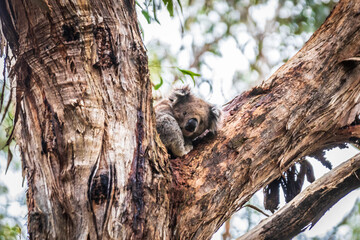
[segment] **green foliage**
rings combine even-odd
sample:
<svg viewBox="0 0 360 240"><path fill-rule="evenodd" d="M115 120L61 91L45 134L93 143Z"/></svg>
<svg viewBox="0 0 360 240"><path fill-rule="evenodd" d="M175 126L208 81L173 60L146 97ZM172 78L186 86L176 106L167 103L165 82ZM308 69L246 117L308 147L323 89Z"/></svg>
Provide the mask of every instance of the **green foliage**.
<svg viewBox="0 0 360 240"><path fill-rule="evenodd" d="M3 79L3 87L4 91L0 94L0 97L2 101L2 103L7 103L1 105L0 118L0 151L5 151L7 154L7 163L6 172L12 160L13 156L10 146L14 141L11 138L11 134L13 130L14 126L13 122L14 116L14 106L10 100L9 87L7 86L5 81ZM3 76L5 80L5 71Z"/></svg>
<svg viewBox="0 0 360 240"><path fill-rule="evenodd" d="M14 240L19 239L19 237L21 234L21 228L16 223L13 227L8 224L7 223L3 224L2 221L4 217L0 213L0 240Z"/></svg>
<svg viewBox="0 0 360 240"><path fill-rule="evenodd" d="M152 19L148 11L144 10L141 11L143 15L149 24L150 24Z"/></svg>
<svg viewBox="0 0 360 240"><path fill-rule="evenodd" d="M326 1L311 0L295 1L289 1L281 0L280 2L281 6L280 10L284 12L293 9L297 9L294 14L284 14L281 16L277 16L276 20L282 25L290 26L291 33L289 33L298 35L304 32L314 32L322 23L329 14L334 5L337 1L332 0Z"/></svg>
<svg viewBox="0 0 360 240"><path fill-rule="evenodd" d="M163 80L161 76L160 79L160 83L155 85L154 88L156 90L158 90L163 84Z"/></svg>
<svg viewBox="0 0 360 240"><path fill-rule="evenodd" d="M242 63L245 67L236 69L232 76L231 94L235 95L257 82L264 80L273 71L289 59L299 50L312 34L324 21L338 0L233 0L229 1L217 0L190 0L183 3L184 10L179 22L179 31L183 40L177 51L172 43L162 41L159 35L159 39L153 40L147 44L149 60L149 67L152 81L156 90L167 84L171 85L179 80L183 82L186 76L197 88L206 80L212 87L212 79L216 79L211 74L214 68L208 58L216 58L218 63L222 62L225 54L222 48L225 44L234 43L233 52L240 52L241 57L245 59ZM236 229L236 224L232 228L232 235L234 239L258 223L262 215L251 208L243 208L240 213L236 213L231 221L238 218L248 223L244 229ZM357 217L344 222L341 227L347 226L351 231L351 237L343 238L338 234L336 239L360 239L359 213L357 213ZM165 1L161 2L171 17L179 13L174 10L174 1ZM144 16L149 24L152 20L156 14L151 13ZM180 56L185 54L191 56L187 62L183 61ZM226 92L225 101L230 100L233 96ZM299 239L307 239L305 235L299 235ZM241 65L234 61L233 65ZM261 210L261 204L257 204Z"/></svg>
<svg viewBox="0 0 360 240"><path fill-rule="evenodd" d="M176 6L187 8L178 19L183 19L179 24L179 30L183 39L191 39L192 43L182 44L177 51L160 51L156 54L158 59L174 58L171 65L166 61L160 61L158 68L162 69L164 75L173 75L173 78L161 76L165 82L172 84L182 77L168 67L176 66L182 69L190 69L194 72L200 73L203 77L195 82L198 88L205 80L211 84L213 77L202 73L204 71L212 71L212 67L208 62L208 57L223 57L222 45L235 41L234 53L239 52L245 59L247 67L236 70L233 76L233 96L248 86L265 79L273 71L295 54L298 49L302 46L309 37L322 23L338 0L276 0L272 1L258 0L234 0L230 1L216 0L190 0ZM164 5L171 16L175 15L174 7L175 1L164 0L162 3L149 1L144 2L155 4L157 10L161 9L160 5ZM179 64L178 55L185 52L192 57L187 65ZM156 52L164 46L160 41L155 44L147 45L148 51ZM145 18L150 22L152 14L146 14ZM153 75L152 68L150 74ZM153 78L159 79L159 76Z"/></svg>
<svg viewBox="0 0 360 240"><path fill-rule="evenodd" d="M12 214L8 211L10 204L14 202L14 200L9 197L8 198L9 191L8 187L2 182L0 180L0 199L1 197L0 206L0 240L10 240L21 239L21 235L22 231L20 225L20 218L10 215ZM16 171L20 171L19 164L20 164L18 160L17 159L16 164L12 163L11 168ZM19 203L24 206L24 202L22 199ZM2 167L0 174L4 174L4 170ZM20 173L18 177L21 177ZM25 197L23 194L22 198ZM0 160L4 160L2 159L0 158Z"/></svg>
<svg viewBox="0 0 360 240"><path fill-rule="evenodd" d="M14 127L13 121L14 117L14 106L11 100L11 96L9 83L7 80L7 65L10 61L8 55L8 47L0 32L0 58L3 64L0 68L2 73L0 79L0 161L7 159L6 167L4 168L4 163L0 162L0 174L3 175L8 169L13 159L13 154L11 149L14 149L15 142L10 138ZM8 240L19 239L21 234L21 229L17 217L12 216L8 211L10 204L14 200L9 197L9 190L5 184L0 181L0 199L1 197L0 206L0 240ZM18 160L11 164L11 169L19 172L20 168L20 161ZM25 205L22 200L22 205ZM20 173L18 177L21 177Z"/></svg>
<svg viewBox="0 0 360 240"><path fill-rule="evenodd" d="M142 3L144 4L139 3L139 1L136 1L136 5L141 9L141 13L148 23L149 24L153 22L151 21L154 21L158 23L161 23L158 21L157 14L157 9L161 7L161 5L159 6L157 6L157 4L155 0L154 1L150 0L147 0ZM140 28L142 29L141 25Z"/></svg>
<svg viewBox="0 0 360 240"><path fill-rule="evenodd" d="M196 81L195 83L195 78L193 77L197 76L201 76L201 74L195 73L189 70L188 70L177 68L182 74L190 76L193 81L195 87Z"/></svg>
<svg viewBox="0 0 360 240"><path fill-rule="evenodd" d="M171 0L163 0L164 5L166 6L168 11L171 17L172 16L173 18L174 14L174 10L173 1Z"/></svg>
<svg viewBox="0 0 360 240"><path fill-rule="evenodd" d="M164 6L165 6L167 10L171 17L175 16L174 15L174 1L172 0L146 0L141 3L138 1L136 1L136 5L141 9L141 13L148 23L149 24L153 22L154 21L160 24L160 23L157 16L157 11L161 9L163 5ZM182 13L182 6L180 0L175 1L178 5Z"/></svg>
<svg viewBox="0 0 360 240"><path fill-rule="evenodd" d="M5 201L0 202L0 240L13 240L18 239L21 234L21 229L19 225L20 224L10 224L4 220L9 219L13 219L9 215L7 211L9 201L8 200L6 196L7 196L8 192L8 188L0 182L0 195ZM16 223L16 219L14 219L15 221Z"/></svg>

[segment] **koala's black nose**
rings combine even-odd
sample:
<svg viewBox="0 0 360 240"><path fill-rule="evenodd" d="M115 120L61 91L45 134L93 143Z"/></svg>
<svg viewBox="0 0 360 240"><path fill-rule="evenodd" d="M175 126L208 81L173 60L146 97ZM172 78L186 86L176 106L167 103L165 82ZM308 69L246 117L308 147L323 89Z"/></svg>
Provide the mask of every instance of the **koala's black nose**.
<svg viewBox="0 0 360 240"><path fill-rule="evenodd" d="M198 124L198 122L195 118L191 118L190 121L189 119L185 126L185 130L190 131L188 132L193 132L196 128Z"/></svg>

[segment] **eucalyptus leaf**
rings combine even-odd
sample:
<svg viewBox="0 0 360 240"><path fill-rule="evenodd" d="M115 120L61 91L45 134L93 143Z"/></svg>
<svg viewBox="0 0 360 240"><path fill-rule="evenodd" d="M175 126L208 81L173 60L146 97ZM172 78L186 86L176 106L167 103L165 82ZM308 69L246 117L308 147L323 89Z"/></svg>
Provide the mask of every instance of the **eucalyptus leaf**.
<svg viewBox="0 0 360 240"><path fill-rule="evenodd" d="M192 79L195 87L195 81L194 76L201 76L201 74L195 73L189 70L188 70L177 68L179 71L185 75L189 75Z"/></svg>
<svg viewBox="0 0 360 240"><path fill-rule="evenodd" d="M146 20L147 20L148 24L152 23L151 22L151 17L148 11L144 10L141 11Z"/></svg>
<svg viewBox="0 0 360 240"><path fill-rule="evenodd" d="M174 15L173 1L171 0L163 0L164 5L166 6L169 13L172 18Z"/></svg>
<svg viewBox="0 0 360 240"><path fill-rule="evenodd" d="M160 83L155 85L154 88L156 90L158 90L163 84L163 80L161 76L160 79Z"/></svg>
<svg viewBox="0 0 360 240"><path fill-rule="evenodd" d="M182 5L180 0L177 0L178 3L180 7L181 12L182 14L183 10Z"/></svg>
<svg viewBox="0 0 360 240"><path fill-rule="evenodd" d="M157 9L156 5L155 0L153 0L153 9L154 15L153 13L154 17L154 19L159 25L160 23L160 22L157 17L157 12L156 7Z"/></svg>
<svg viewBox="0 0 360 240"><path fill-rule="evenodd" d="M7 173L8 169L13 158L13 155L10 149L10 145L8 148L8 153L7 164L5 172L5 175Z"/></svg>

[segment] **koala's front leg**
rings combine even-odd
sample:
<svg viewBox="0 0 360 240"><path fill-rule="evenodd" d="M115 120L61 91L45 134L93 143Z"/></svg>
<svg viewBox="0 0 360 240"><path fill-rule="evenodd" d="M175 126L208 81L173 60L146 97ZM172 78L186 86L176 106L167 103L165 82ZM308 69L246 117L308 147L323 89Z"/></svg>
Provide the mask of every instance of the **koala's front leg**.
<svg viewBox="0 0 360 240"><path fill-rule="evenodd" d="M181 139L179 142L179 140L172 142L172 143L169 147L173 154L180 157L187 154L193 149L193 145L191 143L189 144L185 144L185 142L182 138L182 142Z"/></svg>
<svg viewBox="0 0 360 240"><path fill-rule="evenodd" d="M191 142L186 144L181 130L177 122L174 117L168 114L162 114L164 115L157 116L156 119L156 127L162 141L168 150L170 150L175 156L179 156L180 157L190 152L193 148Z"/></svg>

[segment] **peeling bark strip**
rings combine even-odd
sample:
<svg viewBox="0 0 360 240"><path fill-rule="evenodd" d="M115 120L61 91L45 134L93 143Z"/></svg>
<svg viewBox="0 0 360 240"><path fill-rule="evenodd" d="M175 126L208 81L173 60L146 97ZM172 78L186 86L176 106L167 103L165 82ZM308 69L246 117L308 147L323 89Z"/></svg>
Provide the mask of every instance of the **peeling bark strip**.
<svg viewBox="0 0 360 240"><path fill-rule="evenodd" d="M132 220L132 227L135 234L136 238L141 239L143 238L144 222L145 217L144 216L144 207L145 203L144 198L144 186L145 162L143 146L144 136L144 119L142 111L138 110L137 120L136 137L137 147L135 150L132 169L130 180L130 186L132 194L132 199L135 208L133 210L134 216Z"/></svg>
<svg viewBox="0 0 360 240"><path fill-rule="evenodd" d="M90 175L88 185L88 198L90 202L90 206L95 227L96 234L98 239L102 239L104 234L104 226L108 218L108 211L110 203L111 195L113 188L113 166L107 166L106 161L106 156L103 155L105 152L101 151L102 154L99 158L99 160L94 166Z"/></svg>
<svg viewBox="0 0 360 240"><path fill-rule="evenodd" d="M43 102L45 106L45 110L43 118L44 120L42 123L42 147L43 147L42 151L46 154L50 152L57 154L57 158L60 160L60 164L66 164L66 160L63 155L65 151L64 149L63 130L63 125L60 121L57 115L47 100L45 96L44 97Z"/></svg>
<svg viewBox="0 0 360 240"><path fill-rule="evenodd" d="M273 214L278 208L280 198L279 194L279 186L283 187L282 188L286 203L292 200L295 196L301 192L305 178L305 175L308 182L311 183L316 180L315 179L313 168L311 164L306 160L303 157L299 162L300 171L298 171L295 165L289 168L286 172L282 173L282 176L278 179L276 179L268 185L269 186L264 187L264 208L271 211Z"/></svg>
<svg viewBox="0 0 360 240"><path fill-rule="evenodd" d="M202 141L186 157L169 162L156 132L146 54L136 20L135 1L60 1L0 0L0 17L3 31L17 60L14 70L18 81L16 88L18 125L16 129L16 138L21 150L29 189L27 193L29 239L209 239L216 230L257 191L277 178L300 158L328 146L349 141L359 141L360 129L356 116L360 113L360 67L357 59L360 54L360 1L341 0L326 21L307 43L302 50L263 84L235 98L225 108L223 128L215 138Z"/></svg>
<svg viewBox="0 0 360 240"><path fill-rule="evenodd" d="M236 240L260 240L264 239L271 240L284 239L289 239L304 231L309 227L313 227L326 211L340 200L343 196L360 187L360 154L359 154L339 166L323 176L308 187L290 202L273 215L263 221L247 233Z"/></svg>

